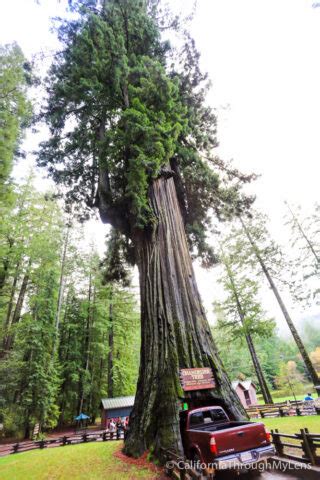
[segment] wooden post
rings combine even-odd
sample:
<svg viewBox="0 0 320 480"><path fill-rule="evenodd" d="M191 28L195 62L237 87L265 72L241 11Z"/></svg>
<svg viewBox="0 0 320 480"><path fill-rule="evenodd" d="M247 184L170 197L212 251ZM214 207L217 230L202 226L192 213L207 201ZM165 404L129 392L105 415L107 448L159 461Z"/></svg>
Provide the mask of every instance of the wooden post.
<svg viewBox="0 0 320 480"><path fill-rule="evenodd" d="M18 452L20 445L19 443L15 444L13 446L13 452L11 453L18 453Z"/></svg>
<svg viewBox="0 0 320 480"><path fill-rule="evenodd" d="M279 457L283 456L283 451L284 447L283 446L279 435L276 434L280 434L279 433L278 429L274 429L276 430L271 430L271 432L274 446ZM276 435L273 434L275 433Z"/></svg>
<svg viewBox="0 0 320 480"><path fill-rule="evenodd" d="M302 438L302 445L304 453L306 457L310 462L312 465L316 465L315 450L314 446L312 444L312 440L308 437L309 432L307 428L305 429L300 429L301 434Z"/></svg>
<svg viewBox="0 0 320 480"><path fill-rule="evenodd" d="M317 453L317 446L315 445L314 444L312 436L309 431L308 428L305 428L306 437L308 441L309 446L312 452L314 460L314 465L319 465Z"/></svg>

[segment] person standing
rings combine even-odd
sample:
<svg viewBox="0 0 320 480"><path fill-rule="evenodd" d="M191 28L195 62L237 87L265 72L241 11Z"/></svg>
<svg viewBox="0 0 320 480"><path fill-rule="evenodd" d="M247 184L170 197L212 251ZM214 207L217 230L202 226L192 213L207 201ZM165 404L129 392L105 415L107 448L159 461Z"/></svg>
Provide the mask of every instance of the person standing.
<svg viewBox="0 0 320 480"><path fill-rule="evenodd" d="M112 418L110 422L110 437L112 440L116 431L116 425L113 418Z"/></svg>
<svg viewBox="0 0 320 480"><path fill-rule="evenodd" d="M306 415L312 415L316 414L315 403L311 393L307 393L307 394L304 399L304 407L303 407L305 416Z"/></svg>

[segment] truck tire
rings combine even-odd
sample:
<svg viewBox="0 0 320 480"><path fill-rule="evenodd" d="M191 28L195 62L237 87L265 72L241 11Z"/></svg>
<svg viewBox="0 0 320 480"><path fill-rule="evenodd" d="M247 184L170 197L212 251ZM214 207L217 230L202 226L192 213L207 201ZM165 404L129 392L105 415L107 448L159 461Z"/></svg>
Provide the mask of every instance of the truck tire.
<svg viewBox="0 0 320 480"><path fill-rule="evenodd" d="M202 463L202 461L197 452L194 452L192 456L192 462L194 462L194 470L199 473L201 474L204 479L209 479L211 480L215 478L215 472L210 471L212 472L209 473L206 468L202 469L200 466ZM199 466L198 469L196 466L198 462Z"/></svg>
<svg viewBox="0 0 320 480"><path fill-rule="evenodd" d="M197 472L202 474L203 475L205 474L204 470L200 468L201 463L202 463L200 458L198 454L195 451L192 456L192 461L194 464L194 468ZM198 468L197 465L197 464L199 464Z"/></svg>

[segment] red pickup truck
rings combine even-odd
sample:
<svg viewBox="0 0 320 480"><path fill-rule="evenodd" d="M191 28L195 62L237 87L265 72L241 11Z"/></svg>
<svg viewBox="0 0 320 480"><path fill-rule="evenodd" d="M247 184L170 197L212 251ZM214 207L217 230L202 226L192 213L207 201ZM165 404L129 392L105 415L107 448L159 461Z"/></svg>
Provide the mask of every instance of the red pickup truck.
<svg viewBox="0 0 320 480"><path fill-rule="evenodd" d="M216 470L237 469L262 461L274 454L274 449L270 442L270 434L267 432L263 423L256 423L245 421L239 422L230 420L224 410L219 406L209 406L180 412L180 426L183 445L186 457L194 462L196 468L201 463L200 471L204 467L206 471L212 473Z"/></svg>

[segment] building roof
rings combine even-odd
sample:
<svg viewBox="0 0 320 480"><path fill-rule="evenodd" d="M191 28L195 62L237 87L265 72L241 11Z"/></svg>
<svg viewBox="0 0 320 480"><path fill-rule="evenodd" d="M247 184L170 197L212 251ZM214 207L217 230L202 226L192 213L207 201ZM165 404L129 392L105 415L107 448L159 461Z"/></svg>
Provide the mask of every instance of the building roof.
<svg viewBox="0 0 320 480"><path fill-rule="evenodd" d="M253 380L246 380L241 382L245 389L248 390L249 390L249 389L252 385L256 390L256 388L255 384L251 381Z"/></svg>
<svg viewBox="0 0 320 480"><path fill-rule="evenodd" d="M245 390L249 390L250 386L253 386L256 390L256 385L251 381L253 380L247 380L243 381L238 380L234 381L233 380L232 385L233 389L235 389L239 386Z"/></svg>
<svg viewBox="0 0 320 480"><path fill-rule="evenodd" d="M105 410L120 408L132 407L133 406L135 397L133 396L123 396L125 397L106 398L101 400L102 405Z"/></svg>
<svg viewBox="0 0 320 480"><path fill-rule="evenodd" d="M244 389L244 387L241 382L240 380L235 380L237 381L232 381L232 388L235 389L239 386L243 389Z"/></svg>

